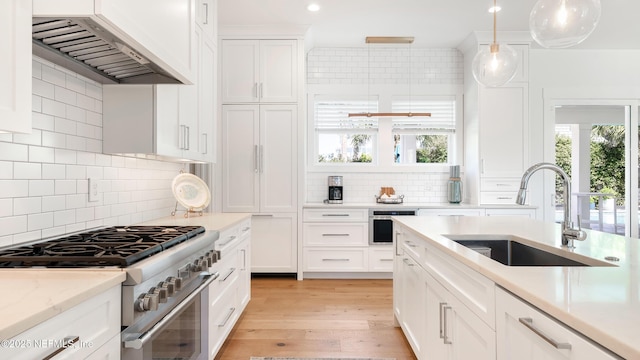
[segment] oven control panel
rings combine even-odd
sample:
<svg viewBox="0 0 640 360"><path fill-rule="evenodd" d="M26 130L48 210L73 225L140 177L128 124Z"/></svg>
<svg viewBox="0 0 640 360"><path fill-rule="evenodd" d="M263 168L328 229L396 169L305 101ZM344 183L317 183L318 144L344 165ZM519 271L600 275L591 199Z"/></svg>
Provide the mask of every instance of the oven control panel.
<svg viewBox="0 0 640 360"><path fill-rule="evenodd" d="M214 250L210 250L202 255L197 257L178 268L176 276L169 276L164 281L160 281L157 285L150 288L145 292L141 293L135 301L134 308L135 312L141 312L154 311L158 310L159 305L167 302L169 298L176 296L183 288L185 284L189 283L201 273L206 271L218 261L219 257L219 253Z"/></svg>

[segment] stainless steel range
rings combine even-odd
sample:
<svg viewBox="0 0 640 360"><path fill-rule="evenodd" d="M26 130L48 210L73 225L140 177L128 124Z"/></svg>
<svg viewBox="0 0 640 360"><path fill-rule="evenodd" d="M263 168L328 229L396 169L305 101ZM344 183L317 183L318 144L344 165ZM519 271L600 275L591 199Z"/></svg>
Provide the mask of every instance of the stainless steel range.
<svg viewBox="0 0 640 360"><path fill-rule="evenodd" d="M207 353L206 334L206 324L200 323L206 318L207 286L219 276L214 266L220 255L213 247L220 234L216 231L207 231L201 226L116 226L79 233L55 239L8 249L0 250L0 267L22 268L27 267L101 268L114 267L123 268L127 275L122 287L122 359L204 359Z"/></svg>

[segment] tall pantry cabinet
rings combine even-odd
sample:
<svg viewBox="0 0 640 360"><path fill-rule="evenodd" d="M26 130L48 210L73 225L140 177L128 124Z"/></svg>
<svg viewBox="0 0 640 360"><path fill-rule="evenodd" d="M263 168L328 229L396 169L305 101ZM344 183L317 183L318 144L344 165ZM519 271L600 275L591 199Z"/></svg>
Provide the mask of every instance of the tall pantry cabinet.
<svg viewBox="0 0 640 360"><path fill-rule="evenodd" d="M221 89L222 111L221 117L222 155L222 212L252 212L252 273L297 273L297 231L299 152L300 109L304 59L301 39L267 39L227 38L221 36Z"/></svg>

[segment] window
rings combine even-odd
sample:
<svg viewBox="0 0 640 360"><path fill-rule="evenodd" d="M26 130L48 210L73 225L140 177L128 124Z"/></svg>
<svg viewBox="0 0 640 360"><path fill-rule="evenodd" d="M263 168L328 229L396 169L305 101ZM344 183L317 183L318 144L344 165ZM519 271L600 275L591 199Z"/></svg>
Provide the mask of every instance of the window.
<svg viewBox="0 0 640 360"><path fill-rule="evenodd" d="M378 100L368 100L364 98L336 99L316 97L314 104L314 122L317 157L317 163L321 164L352 163L374 163L374 146L378 129L378 119L374 117L349 117L348 113L357 113L378 112Z"/></svg>
<svg viewBox="0 0 640 360"><path fill-rule="evenodd" d="M431 117L398 117L392 119L393 155L395 164L432 164L437 163L444 164L452 162L455 145L455 134L456 122L454 97L422 97L410 99L394 98L392 102L392 112L413 113L423 112L431 113Z"/></svg>

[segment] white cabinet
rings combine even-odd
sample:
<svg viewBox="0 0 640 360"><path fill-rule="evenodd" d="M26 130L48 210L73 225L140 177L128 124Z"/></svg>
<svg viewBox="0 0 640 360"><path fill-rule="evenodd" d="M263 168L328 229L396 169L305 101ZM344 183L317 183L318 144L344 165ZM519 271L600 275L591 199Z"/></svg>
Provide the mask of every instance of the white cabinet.
<svg viewBox="0 0 640 360"><path fill-rule="evenodd" d="M103 116L103 152L118 154L151 154L172 159L211 162L215 162L216 116L216 64L217 52L215 44L204 32L200 26L194 26L190 58L194 62L193 71L196 80L194 85L103 85L103 101L104 105ZM215 17L215 7L211 7L208 17Z"/></svg>
<svg viewBox="0 0 640 360"><path fill-rule="evenodd" d="M297 271L297 213L274 213L272 214L255 214L252 219L251 272L258 273L293 273Z"/></svg>
<svg viewBox="0 0 640 360"><path fill-rule="evenodd" d="M490 360L496 359L495 331L470 310L466 307L464 303L454 296L443 286L429 274L425 273L424 287L426 294L426 316L422 318L427 329L425 333L425 352L423 359L431 356L435 359L449 359L462 360L467 359Z"/></svg>
<svg viewBox="0 0 640 360"><path fill-rule="evenodd" d="M196 0L196 20L198 25L202 30L204 36L215 43L217 40L217 0Z"/></svg>
<svg viewBox="0 0 640 360"><path fill-rule="evenodd" d="M298 57L297 40L222 40L222 103L253 103L260 102L267 103L271 102L288 103L298 102L298 67L299 62Z"/></svg>
<svg viewBox="0 0 640 360"><path fill-rule="evenodd" d="M480 208L476 209L453 209L449 208L437 209L429 208L431 209L419 209L417 215L420 216L485 216L485 210Z"/></svg>
<svg viewBox="0 0 640 360"><path fill-rule="evenodd" d="M486 216L516 216L521 217L536 218L536 210L531 208L486 208Z"/></svg>
<svg viewBox="0 0 640 360"><path fill-rule="evenodd" d="M499 288L496 294L497 310L497 360L504 360L516 359L521 360L548 360L552 359L577 360L607 360L620 359L571 329L559 323L532 306L504 290Z"/></svg>
<svg viewBox="0 0 640 360"><path fill-rule="evenodd" d="M221 276L209 286L208 293L208 333L209 341L208 358L213 360L246 307L251 297L250 278L251 280L250 263L252 224L251 220L244 220L220 232L220 237L215 246L216 250L220 251L221 258L210 270L218 272Z"/></svg>
<svg viewBox="0 0 640 360"><path fill-rule="evenodd" d="M55 359L75 359L94 358L93 353L97 350L96 357L117 353L119 358L120 348L121 288L119 284L106 291L87 300L24 332L9 340L9 344L14 343L21 346L0 348L0 358L7 359L40 359L45 358L60 349ZM75 339L75 345L71 345L71 339Z"/></svg>
<svg viewBox="0 0 640 360"><path fill-rule="evenodd" d="M295 212L297 207L297 105L224 105L222 117L223 153L223 183L224 193L222 201L223 212Z"/></svg>
<svg viewBox="0 0 640 360"><path fill-rule="evenodd" d="M13 0L6 0L0 6L0 32L6 52L0 57L0 78L4 79L0 83L0 132L14 132L27 133L31 131L32 92L31 29L32 5L31 1Z"/></svg>
<svg viewBox="0 0 640 360"><path fill-rule="evenodd" d="M493 329L495 305L493 300L494 294L494 283L442 254L405 229L398 225L396 229L396 257L394 271L394 311L397 322L402 328L418 359L496 359L495 333Z"/></svg>
<svg viewBox="0 0 640 360"><path fill-rule="evenodd" d="M303 271L310 277L322 277L321 273L329 274L342 273L359 273L380 270L371 270L370 260L376 256L384 257L380 254L371 254L368 243L368 209L350 208L304 209L302 234L303 240ZM377 261L377 268L381 265L381 261ZM388 263L390 269L393 263Z"/></svg>
<svg viewBox="0 0 640 360"><path fill-rule="evenodd" d="M501 87L491 88L480 88L479 93L479 112L480 124L479 128L480 166L480 200L482 204L514 204L520 178L526 169L528 161L528 84L508 84Z"/></svg>

